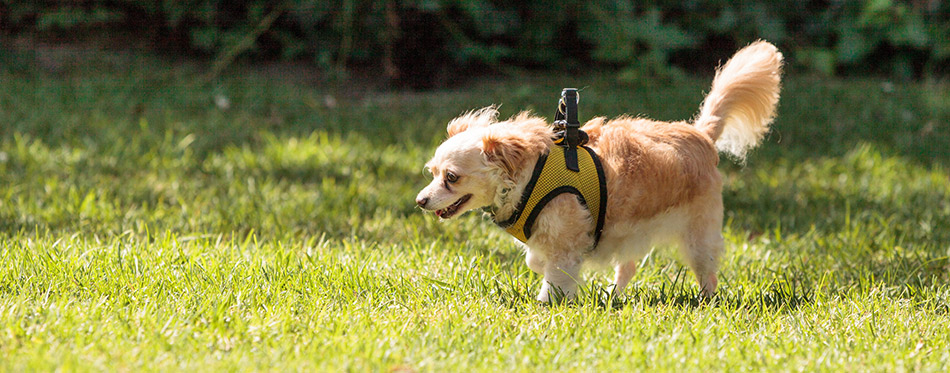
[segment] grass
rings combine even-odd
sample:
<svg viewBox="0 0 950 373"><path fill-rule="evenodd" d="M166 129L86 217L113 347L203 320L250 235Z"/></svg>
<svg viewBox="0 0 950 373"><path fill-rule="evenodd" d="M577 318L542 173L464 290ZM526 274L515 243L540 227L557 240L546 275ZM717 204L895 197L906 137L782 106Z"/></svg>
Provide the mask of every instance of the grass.
<svg viewBox="0 0 950 373"><path fill-rule="evenodd" d="M609 298L609 273L590 272L588 285L576 305L544 305L533 301L541 279L529 271L511 238L474 213L443 224L413 208L414 193L426 183L421 165L443 137L445 121L465 110L499 102L504 116L526 107L547 115L562 86L582 86L582 116L639 113L666 120L690 118L697 108L708 83L704 77L651 85L624 84L599 76L486 81L467 88L427 93L368 93L305 83L248 70L236 72L211 85L194 84L195 67L170 65L152 58L111 57L53 73L31 66L29 56L6 55L0 79L0 370L319 370L454 371L645 370L946 371L950 363L950 150L950 101L946 83L894 83L875 80L832 80L788 75L774 134L742 167L724 161L727 253L722 267L720 295L711 303L699 303L692 274L668 251L659 249L646 258L625 297ZM218 95L231 101L227 110L214 105Z"/></svg>

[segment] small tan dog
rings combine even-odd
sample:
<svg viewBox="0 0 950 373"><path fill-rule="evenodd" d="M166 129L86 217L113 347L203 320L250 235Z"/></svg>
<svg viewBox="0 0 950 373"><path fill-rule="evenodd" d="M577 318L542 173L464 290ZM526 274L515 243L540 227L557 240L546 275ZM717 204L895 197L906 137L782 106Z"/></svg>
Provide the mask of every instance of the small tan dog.
<svg viewBox="0 0 950 373"><path fill-rule="evenodd" d="M589 145L600 158L605 172L608 197L605 222L597 247L591 233L595 220L577 197L570 194L562 194L550 201L533 222L532 234L525 244L527 265L545 277L537 300L549 301L557 288L569 298L576 294L581 266L585 262L615 268L615 292L621 293L635 272L637 263L657 244L678 242L683 257L694 273L705 296L714 296L717 286L717 271L723 247L722 226L723 210L717 148L740 159L767 134L779 97L783 55L771 44L760 40L740 50L718 72L694 122L660 122L642 118L622 117L615 119L594 118L581 127L590 137ZM475 208L488 207L499 222L513 214L539 157L553 147L551 126L543 119L525 112L499 123L495 107L490 107L464 114L447 125L448 138L426 165L434 180L417 195L416 204L445 220Z"/></svg>

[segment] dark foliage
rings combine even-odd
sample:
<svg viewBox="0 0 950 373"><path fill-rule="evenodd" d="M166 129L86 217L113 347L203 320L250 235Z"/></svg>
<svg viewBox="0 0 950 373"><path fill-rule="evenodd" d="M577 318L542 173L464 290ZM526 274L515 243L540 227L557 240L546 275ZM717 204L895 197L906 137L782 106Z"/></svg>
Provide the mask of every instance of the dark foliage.
<svg viewBox="0 0 950 373"><path fill-rule="evenodd" d="M826 75L874 74L903 80L946 74L950 53L950 3L940 0L793 1L709 0L677 1L581 0L507 2L491 0L292 0L281 2L258 0L150 0L84 0L67 2L47 0L0 4L0 28L7 34L29 33L49 37L64 37L108 30L127 31L147 39L156 51L204 55L228 61L238 54L260 59L296 59L312 62L325 71L340 74L355 67L373 69L395 85L421 89L449 85L474 71L515 72L525 69L577 70L595 67L615 69L623 79L670 78L687 71L705 71L740 46L757 39L766 39L780 45L794 68Z"/></svg>

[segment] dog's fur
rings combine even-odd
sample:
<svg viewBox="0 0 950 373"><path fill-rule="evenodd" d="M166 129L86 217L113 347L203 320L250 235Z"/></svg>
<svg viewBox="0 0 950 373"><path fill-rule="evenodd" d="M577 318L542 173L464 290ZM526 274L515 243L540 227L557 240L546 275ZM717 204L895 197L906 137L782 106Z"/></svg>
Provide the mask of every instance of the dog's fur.
<svg viewBox="0 0 950 373"><path fill-rule="evenodd" d="M551 201L537 217L532 230L533 234L525 245L527 265L545 277L537 300L547 301L559 290L569 297L575 296L582 262L609 265L615 268L615 292L621 292L635 273L637 263L654 245L669 242L680 244L682 255L695 274L704 295L712 297L717 287L717 270L724 243L721 234L723 210L717 148L742 160L748 150L756 146L768 131L779 97L782 56L773 45L760 40L742 49L718 70L710 91L692 124L685 122L660 122L642 118L592 119L581 128L590 136L589 146L600 156L606 173L608 196L604 229L598 247L588 252L594 241L591 235L594 219L573 194L562 194ZM415 202L445 219L475 208L489 207L499 222L508 218L516 208L539 156L553 146L551 128L545 120L525 111L505 121L497 121L497 112L493 106L462 115L447 124L448 138L426 165L434 180L420 192Z"/></svg>

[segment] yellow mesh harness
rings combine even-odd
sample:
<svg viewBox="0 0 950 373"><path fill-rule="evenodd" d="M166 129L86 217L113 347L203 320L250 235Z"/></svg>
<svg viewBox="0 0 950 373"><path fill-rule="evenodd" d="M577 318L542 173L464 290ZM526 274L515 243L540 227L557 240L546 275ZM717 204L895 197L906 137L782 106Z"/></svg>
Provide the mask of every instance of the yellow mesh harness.
<svg viewBox="0 0 950 373"><path fill-rule="evenodd" d="M577 111L579 96L576 88L564 88L555 115L553 140L556 145L540 156L537 162L531 178L514 213L506 220L502 222L494 221L519 240L525 243L531 236L534 222L547 203L563 193L573 193L597 220L591 234L594 239L594 243L590 250L596 248L602 232L607 204L606 180L603 168L598 157L594 151L583 145L590 139L580 128Z"/></svg>
<svg viewBox="0 0 950 373"><path fill-rule="evenodd" d="M594 238L594 246L590 249L597 246L603 228L607 199L605 174L599 159L593 150L585 146L576 147L578 171L569 170L565 157L567 146L557 145L551 148L548 153L540 156L516 210L508 220L496 223L520 241L525 242L531 237L533 223L546 204L561 194L568 193L574 194L597 221L591 234Z"/></svg>

